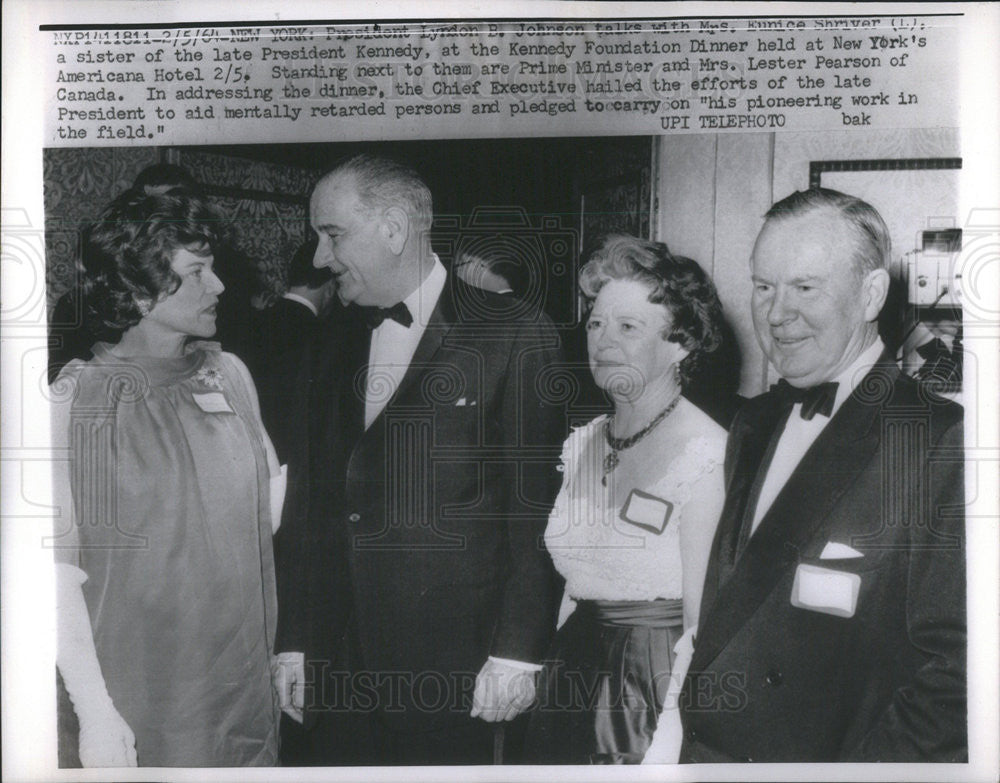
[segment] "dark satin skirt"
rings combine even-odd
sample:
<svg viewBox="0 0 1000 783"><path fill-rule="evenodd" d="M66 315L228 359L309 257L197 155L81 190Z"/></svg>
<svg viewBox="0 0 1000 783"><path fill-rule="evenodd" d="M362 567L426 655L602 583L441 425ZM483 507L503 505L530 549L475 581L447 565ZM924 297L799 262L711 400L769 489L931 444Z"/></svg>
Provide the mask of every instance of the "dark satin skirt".
<svg viewBox="0 0 1000 783"><path fill-rule="evenodd" d="M557 633L539 680L538 695L529 723L524 762L538 764L607 764L640 763L650 743L667 691L673 658L672 650L683 631L681 600L659 600L651 601L580 601L575 611Z"/></svg>

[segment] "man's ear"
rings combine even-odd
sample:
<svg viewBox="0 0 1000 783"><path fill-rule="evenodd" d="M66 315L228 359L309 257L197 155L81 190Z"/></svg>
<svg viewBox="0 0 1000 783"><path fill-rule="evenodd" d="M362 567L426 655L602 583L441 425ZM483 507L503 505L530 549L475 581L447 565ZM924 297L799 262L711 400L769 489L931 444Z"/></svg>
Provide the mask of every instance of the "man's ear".
<svg viewBox="0 0 1000 783"><path fill-rule="evenodd" d="M392 252L396 255L401 255L409 234L409 216L401 207L391 206L383 211L381 227L382 233Z"/></svg>
<svg viewBox="0 0 1000 783"><path fill-rule="evenodd" d="M864 305L864 316L866 321L873 322L877 319L886 301L890 285L890 276L888 271L884 269L877 269L870 272L865 276L862 286L862 294Z"/></svg>

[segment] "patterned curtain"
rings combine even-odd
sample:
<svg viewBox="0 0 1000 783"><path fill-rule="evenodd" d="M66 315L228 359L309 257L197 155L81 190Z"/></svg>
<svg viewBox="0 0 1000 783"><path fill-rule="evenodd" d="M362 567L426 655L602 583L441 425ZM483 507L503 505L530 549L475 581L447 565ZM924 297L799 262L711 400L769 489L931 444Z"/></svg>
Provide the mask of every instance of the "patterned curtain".
<svg viewBox="0 0 1000 783"><path fill-rule="evenodd" d="M140 171L158 161L156 148L116 148L84 149L70 148L66 149L47 149L43 151L43 191L44 195L47 299L50 310L58 298L78 282L76 266L80 244L80 231L110 201L130 186Z"/></svg>

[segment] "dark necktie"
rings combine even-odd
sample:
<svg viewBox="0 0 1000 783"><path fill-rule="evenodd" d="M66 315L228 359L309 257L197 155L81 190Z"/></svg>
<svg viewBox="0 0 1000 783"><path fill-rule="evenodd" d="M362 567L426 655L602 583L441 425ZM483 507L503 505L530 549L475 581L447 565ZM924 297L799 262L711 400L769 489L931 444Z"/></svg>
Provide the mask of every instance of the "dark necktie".
<svg viewBox="0 0 1000 783"><path fill-rule="evenodd" d="M405 304L401 302L389 308L369 307L361 307L366 323L371 330L377 328L387 319L394 320L406 328L410 327L413 321L412 315Z"/></svg>
<svg viewBox="0 0 1000 783"><path fill-rule="evenodd" d="M838 382L825 382L812 387L802 388L796 387L790 384L784 379L780 379L777 384L772 386L771 391L775 393L788 405L801 404L800 414L802 419L810 420L818 413L830 418L833 409L838 387Z"/></svg>

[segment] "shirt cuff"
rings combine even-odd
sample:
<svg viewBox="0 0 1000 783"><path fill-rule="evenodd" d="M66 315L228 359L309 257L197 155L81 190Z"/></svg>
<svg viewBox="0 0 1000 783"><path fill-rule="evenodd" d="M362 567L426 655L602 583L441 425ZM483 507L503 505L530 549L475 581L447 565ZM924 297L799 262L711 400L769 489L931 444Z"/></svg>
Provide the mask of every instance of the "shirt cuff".
<svg viewBox="0 0 1000 783"><path fill-rule="evenodd" d="M489 656L488 660L506 665L518 669L525 671L535 672L543 670L543 665L514 660L492 656Z"/></svg>

